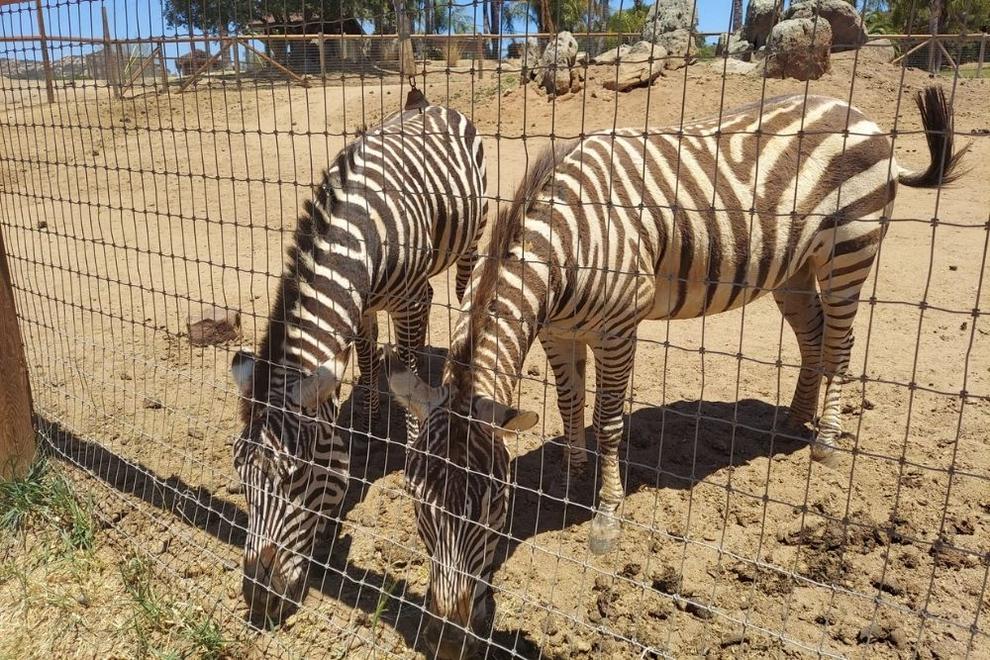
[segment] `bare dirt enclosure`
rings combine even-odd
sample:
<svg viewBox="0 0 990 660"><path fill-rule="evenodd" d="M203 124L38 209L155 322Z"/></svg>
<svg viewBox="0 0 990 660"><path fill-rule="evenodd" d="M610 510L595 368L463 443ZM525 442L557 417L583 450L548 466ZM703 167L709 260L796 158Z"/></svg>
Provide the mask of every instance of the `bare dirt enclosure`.
<svg viewBox="0 0 990 660"><path fill-rule="evenodd" d="M733 313L692 321L644 323L640 331L623 448L624 532L618 551L598 558L587 551L591 495L566 504L541 492L561 468L561 425L546 359L537 344L526 360L520 398L540 413L540 425L510 441L514 493L495 578L497 610L487 657L769 657L811 655L866 657L990 657L990 337L987 250L990 225L990 80L941 77L954 106L958 144L972 142L967 175L953 187L935 191L900 188L890 227L859 311L840 451L828 465L811 462L806 443L780 435L800 363L796 342L769 297ZM237 654L300 657L417 656L429 560L415 530L412 502L402 484L404 425L398 407L386 408L369 441L353 437L352 474L336 540L318 549L306 602L282 627L261 631L245 624L239 564L247 517L230 456L239 396L227 373L236 342L207 348L189 345L185 321L203 303L241 310L243 344L254 345L264 329L297 213L328 160L358 129L400 109L409 85L390 78L353 77L334 85L225 80L116 98L102 82L57 87L55 104L44 103L43 83L0 78L0 213L28 357L39 435L91 501L112 543L104 553L127 551L154 567L166 584L244 641ZM728 72L719 59L668 72L651 86L616 95L595 82L615 73L592 67L583 90L548 101L514 71L434 72L416 79L431 102L459 109L476 123L486 142L492 217L511 196L528 163L549 140L620 127L673 127L784 92L822 94L848 100L894 136L897 161L913 170L927 165L928 152L912 94L933 81L923 72L894 66L868 48L832 56L832 71L810 84ZM20 586L0 572L0 622L11 654L128 655L111 634L118 575L88 584L89 600L2 612ZM431 375L437 380L456 311L452 272L437 277L429 338ZM60 612L80 622L49 649L38 649L29 631Z"/></svg>

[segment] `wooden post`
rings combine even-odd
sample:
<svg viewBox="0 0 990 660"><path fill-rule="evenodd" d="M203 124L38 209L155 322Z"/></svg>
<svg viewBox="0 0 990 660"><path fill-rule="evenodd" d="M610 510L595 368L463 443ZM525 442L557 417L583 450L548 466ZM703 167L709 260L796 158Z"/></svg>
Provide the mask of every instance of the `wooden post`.
<svg viewBox="0 0 990 660"><path fill-rule="evenodd" d="M411 75L415 75L415 60L410 33L411 33L408 16L404 9L403 3L398 0L393 0L397 21L399 44L399 64L400 74L404 76Z"/></svg>
<svg viewBox="0 0 990 660"><path fill-rule="evenodd" d="M22 337L17 319L11 276L8 266L2 227L0 225L0 374L4 374L0 381L0 480L21 478L25 476L36 455L36 446L32 420L32 400Z"/></svg>
<svg viewBox="0 0 990 660"><path fill-rule="evenodd" d="M976 73L976 78L979 79L981 78L983 64L985 55L985 51L987 38L987 34L983 33L981 36L979 52L978 57L978 61Z"/></svg>
<svg viewBox="0 0 990 660"><path fill-rule="evenodd" d="M102 12L104 53L106 64L108 84L115 88L117 97L122 99L122 90L119 83L119 73L112 48L108 16L106 7L102 6Z"/></svg>
<svg viewBox="0 0 990 660"><path fill-rule="evenodd" d="M477 75L479 79L484 78L484 46L483 39L476 36L474 37L475 44L475 57L477 64Z"/></svg>
<svg viewBox="0 0 990 660"><path fill-rule="evenodd" d="M41 0L36 0L37 21L39 33L42 61L45 75L47 99L49 103L54 102L54 98L53 77L49 55L46 32Z"/></svg>
<svg viewBox="0 0 990 660"><path fill-rule="evenodd" d="M321 80L325 82L326 76L325 44L324 36L321 29L318 42L318 49L320 72Z"/></svg>
<svg viewBox="0 0 990 660"><path fill-rule="evenodd" d="M163 86L167 88L169 80L165 51L164 41L159 41L158 51L162 81Z"/></svg>

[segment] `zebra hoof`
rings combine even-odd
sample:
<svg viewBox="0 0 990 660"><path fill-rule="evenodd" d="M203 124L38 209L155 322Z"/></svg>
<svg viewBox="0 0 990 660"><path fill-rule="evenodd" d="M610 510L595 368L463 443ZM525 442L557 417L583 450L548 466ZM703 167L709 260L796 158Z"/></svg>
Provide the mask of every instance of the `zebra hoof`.
<svg viewBox="0 0 990 660"><path fill-rule="evenodd" d="M820 435L811 442L811 456L812 460L828 465L833 464L837 456L834 438Z"/></svg>
<svg viewBox="0 0 990 660"><path fill-rule="evenodd" d="M607 514L597 513L593 519L589 536L589 548L592 554L600 556L615 551L621 535L621 526L618 519Z"/></svg>

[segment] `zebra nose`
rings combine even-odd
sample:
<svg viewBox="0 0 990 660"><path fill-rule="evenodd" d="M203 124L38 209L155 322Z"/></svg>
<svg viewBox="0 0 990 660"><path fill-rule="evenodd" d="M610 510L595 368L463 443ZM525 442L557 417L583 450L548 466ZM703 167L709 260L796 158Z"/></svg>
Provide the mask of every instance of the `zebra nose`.
<svg viewBox="0 0 990 660"><path fill-rule="evenodd" d="M433 618L428 624L425 631L425 639L432 652L430 655L441 660L460 660L473 657L477 641L475 637L456 624L449 622L442 622Z"/></svg>

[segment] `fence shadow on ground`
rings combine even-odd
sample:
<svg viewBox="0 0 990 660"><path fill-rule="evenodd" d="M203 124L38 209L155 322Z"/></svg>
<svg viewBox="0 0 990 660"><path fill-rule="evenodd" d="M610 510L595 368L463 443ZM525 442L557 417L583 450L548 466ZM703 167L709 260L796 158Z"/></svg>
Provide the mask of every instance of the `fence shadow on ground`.
<svg viewBox="0 0 990 660"><path fill-rule="evenodd" d="M647 407L635 411L627 420L626 439L622 451L624 484L628 495L645 488L689 488L717 471L762 457L805 449L804 441L775 434L769 429L783 420L783 409L755 399L736 402L679 401L664 407ZM38 422L58 456L79 466L114 489L134 497L233 547L243 547L247 516L240 507L200 486L193 486L176 476L163 478L140 463L126 459L97 443L80 438L56 422L39 417ZM336 535L317 548L309 585L324 596L360 610L393 628L411 648L417 646L426 608L422 598L410 592L407 581L354 565L350 560L351 538L347 535ZM547 477L562 470L563 438L556 438L513 460L511 469L516 483L510 516L510 539L498 554L496 570L512 555L518 546L538 534L590 521L595 485L589 477L568 502L543 496L538 492ZM387 431L390 442L373 439L355 445L352 463L355 478L342 506L341 519L364 498L371 483L403 467L406 430L403 413L385 397L382 401L383 418L373 430L375 436ZM525 655L540 648L520 630L495 630L492 639L499 646ZM426 374L432 383L439 382L445 350L430 349ZM390 593L392 602L384 614L379 610L382 593ZM346 402L340 414L346 415L350 404ZM589 449L594 449L589 428ZM733 437L733 415L737 422Z"/></svg>

